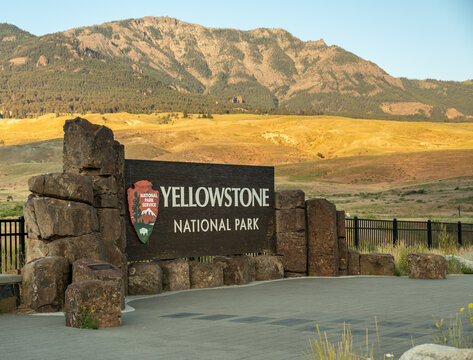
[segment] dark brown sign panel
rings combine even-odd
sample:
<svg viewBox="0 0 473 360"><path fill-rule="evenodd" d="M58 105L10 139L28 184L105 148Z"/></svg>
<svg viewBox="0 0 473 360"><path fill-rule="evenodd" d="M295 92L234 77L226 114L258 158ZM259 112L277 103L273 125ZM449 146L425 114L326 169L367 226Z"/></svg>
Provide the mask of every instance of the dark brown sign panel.
<svg viewBox="0 0 473 360"><path fill-rule="evenodd" d="M273 250L274 222L274 167L207 164L135 160L125 160L125 183L127 191L127 244L126 251L129 261L213 255L226 255Z"/></svg>

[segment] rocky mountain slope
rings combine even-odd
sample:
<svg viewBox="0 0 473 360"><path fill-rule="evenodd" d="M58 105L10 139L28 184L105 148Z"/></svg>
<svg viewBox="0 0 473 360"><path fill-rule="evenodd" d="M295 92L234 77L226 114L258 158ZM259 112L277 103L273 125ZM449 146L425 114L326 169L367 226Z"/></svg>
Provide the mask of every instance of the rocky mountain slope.
<svg viewBox="0 0 473 360"><path fill-rule="evenodd" d="M53 111L137 111L177 110L226 112L258 109L297 112L322 112L368 117L444 120L473 120L473 85L471 81L449 82L430 80L411 80L392 77L374 63L365 60L337 46L327 46L323 40L303 42L282 29L259 29L248 31L229 29L214 29L165 17L144 17L146 18L116 21L96 26L73 29L60 33L36 37L10 25L0 25L0 110L5 114L21 110L20 115Z"/></svg>

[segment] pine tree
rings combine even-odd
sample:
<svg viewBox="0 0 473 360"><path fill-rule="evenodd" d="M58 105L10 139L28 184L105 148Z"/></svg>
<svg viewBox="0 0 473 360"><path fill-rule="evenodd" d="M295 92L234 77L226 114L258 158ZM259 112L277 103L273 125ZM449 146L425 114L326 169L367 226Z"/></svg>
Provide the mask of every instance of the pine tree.
<svg viewBox="0 0 473 360"><path fill-rule="evenodd" d="M140 207L140 203L138 194L137 195L137 192L134 193L135 197L133 200L132 210L133 212L133 218L138 222L142 215Z"/></svg>

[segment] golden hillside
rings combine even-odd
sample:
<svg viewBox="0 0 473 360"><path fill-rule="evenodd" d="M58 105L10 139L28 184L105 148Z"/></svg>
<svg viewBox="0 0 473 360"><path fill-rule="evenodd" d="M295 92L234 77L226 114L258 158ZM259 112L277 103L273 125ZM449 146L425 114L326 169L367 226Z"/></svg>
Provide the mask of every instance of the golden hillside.
<svg viewBox="0 0 473 360"><path fill-rule="evenodd" d="M321 116L220 115L215 115L213 119L197 119L195 114L188 119L183 119L181 115L166 120L166 114L136 115L120 113L116 114L88 114L82 116L94 123L103 124L114 130L118 140L125 144L128 158L143 158L150 159L272 165L341 157L403 153L438 150L473 149L473 123L454 123L404 122L355 119L339 117ZM56 116L51 114L32 119L0 119L1 142L5 145L13 145L62 137L64 121L72 116Z"/></svg>

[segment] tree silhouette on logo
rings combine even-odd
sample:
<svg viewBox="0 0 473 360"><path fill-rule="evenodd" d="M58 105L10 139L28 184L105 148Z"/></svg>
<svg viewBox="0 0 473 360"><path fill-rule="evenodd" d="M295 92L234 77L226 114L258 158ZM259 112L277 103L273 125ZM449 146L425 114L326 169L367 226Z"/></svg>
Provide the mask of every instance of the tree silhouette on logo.
<svg viewBox="0 0 473 360"><path fill-rule="evenodd" d="M133 218L138 222L142 215L142 213L140 207L140 200L137 192L134 193L135 196L133 200L132 210L133 212Z"/></svg>

